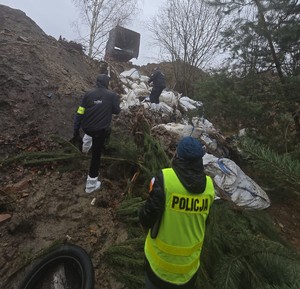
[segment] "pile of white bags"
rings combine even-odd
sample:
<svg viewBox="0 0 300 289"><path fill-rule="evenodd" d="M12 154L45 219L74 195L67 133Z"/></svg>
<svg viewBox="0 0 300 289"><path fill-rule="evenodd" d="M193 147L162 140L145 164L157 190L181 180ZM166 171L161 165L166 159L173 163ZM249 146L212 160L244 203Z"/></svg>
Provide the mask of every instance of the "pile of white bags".
<svg viewBox="0 0 300 289"><path fill-rule="evenodd" d="M264 209L270 206L270 201L263 189L259 186L250 178L230 159L223 157L222 158L216 157L222 155L222 144L219 143L224 139L209 121L202 117L194 117L191 121L183 120L179 123L159 124L156 128L162 127L169 131L177 133L179 138L190 135L200 140L205 146L211 154L206 153L203 159L205 173L213 178L217 196L234 202L237 206L254 209ZM147 82L149 77L141 75L138 70L134 69L120 73L120 80L122 81L126 94L122 95L121 104L121 109L127 109L132 106L143 105L147 109L153 109L146 100L150 93L151 89ZM180 94L164 90L161 95L159 107L154 108L158 111L169 114L174 113L174 109L180 107L182 111L186 112L200 108L204 105L201 102L193 100L186 96L181 96Z"/></svg>

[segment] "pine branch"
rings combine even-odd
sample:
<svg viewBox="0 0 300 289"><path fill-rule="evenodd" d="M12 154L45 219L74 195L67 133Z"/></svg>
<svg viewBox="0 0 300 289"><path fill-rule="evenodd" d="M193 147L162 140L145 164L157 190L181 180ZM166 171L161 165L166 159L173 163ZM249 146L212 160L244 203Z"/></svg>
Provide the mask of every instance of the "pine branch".
<svg viewBox="0 0 300 289"><path fill-rule="evenodd" d="M275 286L282 284L292 284L296 282L297 278L300 274L299 255L290 247L281 242L274 224L269 220L266 212L260 212L249 210L243 212L239 211L233 211L226 202L222 201L214 204L209 217L204 245L202 249L201 258L201 266L205 267L211 280L215 284L215 288L241 289L241 284L246 284L248 289L266 288L270 285ZM209 281L202 277L201 287L205 287ZM262 222L265 217L266 221Z"/></svg>
<svg viewBox="0 0 300 289"><path fill-rule="evenodd" d="M119 272L114 273L115 278L124 284L126 286L123 288L134 289L138 289L143 288L145 284L144 279L144 275L140 271L138 275L137 272L132 273L124 272L121 270L117 271Z"/></svg>
<svg viewBox="0 0 300 289"><path fill-rule="evenodd" d="M249 138L245 138L241 143L242 147L246 153L248 153L257 160L257 164L260 168L269 173L271 172L273 176L277 175L276 176L279 180L283 180L283 179L294 187L300 187L300 162L292 158L288 155L279 155L273 151Z"/></svg>

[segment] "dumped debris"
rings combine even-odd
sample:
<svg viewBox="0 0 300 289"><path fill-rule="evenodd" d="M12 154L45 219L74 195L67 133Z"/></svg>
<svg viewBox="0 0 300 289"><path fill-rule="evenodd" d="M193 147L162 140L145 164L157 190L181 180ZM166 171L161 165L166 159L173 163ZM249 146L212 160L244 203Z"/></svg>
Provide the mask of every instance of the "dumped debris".
<svg viewBox="0 0 300 289"><path fill-rule="evenodd" d="M110 159L102 164L103 189L92 196L84 195L84 187L89 153L83 154L78 151L83 160L77 170L69 170L65 167L58 169L57 163L38 166L24 166L18 161L11 167L1 167L0 179L2 186L0 191L1 213L5 219L0 225L0 283L3 289L18 288L21 278L18 270L29 264L36 255L58 242L71 241L86 249L93 261L97 283L94 289L121 289L125 286L116 280L111 269L103 260L104 253L113 245L120 243L128 238L127 227L116 219L117 211L120 202L135 182L138 172ZM4 159L24 153L54 153L58 143L49 140L49 136L55 135L65 139L70 139L73 132L73 117L82 94L94 85L96 75L102 70L102 63L92 61L74 49L70 49L46 34L30 19L21 11L0 5L0 15L1 21L0 38L1 42L0 51L1 78L0 105L1 114L0 157ZM229 158L226 141L220 132L201 114L202 104L194 101L174 91L165 90L161 96L160 111L151 110L148 99L150 88L147 83L146 69L133 69L129 63L121 63L115 71L116 87L121 87L122 113L112 121L116 131L111 132L113 137L118 138L120 132L132 137L138 143L143 143L141 134L144 121L151 127L150 135L159 142L170 159L176 150L176 144L182 133L197 136L206 147L207 153L215 157L214 166L219 158ZM274 215L284 228L284 234L296 247L299 243L298 214L298 202L282 202L276 206L270 206L268 210L274 209ZM186 112L198 112L199 108L199 115L193 119L185 118ZM228 203L235 201L228 198Z"/></svg>
<svg viewBox="0 0 300 289"><path fill-rule="evenodd" d="M193 111L201 110L203 105L201 102L193 100L186 96L182 97L179 93L171 91L164 90L160 97L159 111L153 110L149 104L143 96L150 94L150 88L147 83L147 76L141 75L137 69L130 69L132 70L122 72L120 77L126 92L121 98L123 110L129 110L133 107L139 107L139 119L137 123L143 126L143 122L144 116L142 112L148 109L155 117L159 117L161 123L152 126L152 131L156 131L156 137L159 131L168 131L173 133L173 140L168 143L172 143L174 154L174 144L181 138L185 136L192 136L199 139L204 146L207 152L204 158L204 171L213 178L217 189L219 197L232 202L236 205L244 208L259 209L267 209L270 205L270 201L266 193L249 177L232 160L228 159L229 155L225 137L217 131L211 122L203 117L198 117L188 118L187 113ZM165 133L160 140L168 154L173 154L167 148L166 141L167 137ZM176 122L171 122L174 108L181 117L178 117Z"/></svg>

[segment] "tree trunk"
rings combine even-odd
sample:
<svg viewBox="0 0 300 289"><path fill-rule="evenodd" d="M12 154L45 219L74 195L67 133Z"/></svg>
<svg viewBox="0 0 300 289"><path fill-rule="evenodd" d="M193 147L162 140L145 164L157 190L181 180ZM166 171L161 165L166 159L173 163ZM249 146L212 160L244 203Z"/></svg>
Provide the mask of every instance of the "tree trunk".
<svg viewBox="0 0 300 289"><path fill-rule="evenodd" d="M275 64L278 75L280 79L281 83L284 83L284 76L282 72L281 65L281 64L276 54L276 52L273 43L272 37L269 31L265 20L264 11L263 7L260 1L261 0L253 0L257 6L259 18L261 22L262 28L263 26L264 35L266 38L268 42L269 47L271 51L272 57Z"/></svg>
<svg viewBox="0 0 300 289"><path fill-rule="evenodd" d="M271 34L268 29L265 19L264 14L263 7L260 1L261 0L253 0L257 6L259 18L264 31L264 35L266 38L268 42L271 52L273 60L275 64L278 75L282 84L286 83L285 82L285 79L281 68L281 64L276 54ZM296 131L298 136L300 137L300 127L299 112L297 111L292 113L293 121L294 119L295 129ZM286 95L286 92L284 88L284 92Z"/></svg>

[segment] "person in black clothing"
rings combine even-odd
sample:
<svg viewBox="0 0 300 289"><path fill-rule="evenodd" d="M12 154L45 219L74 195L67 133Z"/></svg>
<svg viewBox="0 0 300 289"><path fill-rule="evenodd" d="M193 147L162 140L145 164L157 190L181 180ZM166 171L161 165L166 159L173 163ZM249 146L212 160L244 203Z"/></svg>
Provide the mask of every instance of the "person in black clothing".
<svg viewBox="0 0 300 289"><path fill-rule="evenodd" d="M92 137L92 155L86 184L85 193L91 193L101 187L101 183L98 179L101 155L104 145L110 126L113 114L119 114L121 110L120 107L120 98L117 94L110 90L108 88L110 77L105 74L99 74L96 81L97 88L88 92L84 95L81 103L77 111L74 122L74 138L80 136L80 127L82 127L84 133Z"/></svg>
<svg viewBox="0 0 300 289"><path fill-rule="evenodd" d="M145 254L146 289L190 289L194 288L195 283L200 266L200 255L205 233L206 220L209 214L210 208L214 200L215 193L212 179L204 173L203 158L205 152L201 144L197 139L190 137L183 137L177 146L176 154L172 161L171 168L162 169L155 177L151 179L149 194L145 204L139 209L139 222L147 233L144 250Z"/></svg>
<svg viewBox="0 0 300 289"><path fill-rule="evenodd" d="M150 102L155 104L159 104L159 98L164 88L166 88L166 83L164 74L158 69L160 68L155 68L153 72L148 81L148 85L149 84L153 83L153 87L150 94L149 99L150 97Z"/></svg>

